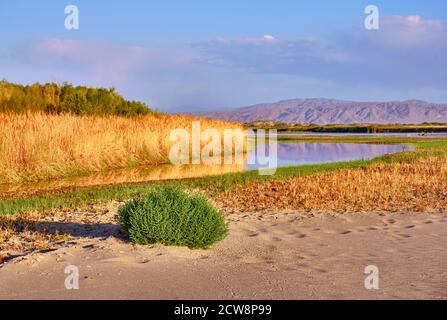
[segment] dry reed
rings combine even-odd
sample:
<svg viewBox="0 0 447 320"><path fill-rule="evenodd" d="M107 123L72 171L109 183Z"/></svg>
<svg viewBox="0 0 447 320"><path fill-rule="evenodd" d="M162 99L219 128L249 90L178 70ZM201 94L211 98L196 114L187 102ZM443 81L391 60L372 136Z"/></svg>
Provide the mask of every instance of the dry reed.
<svg viewBox="0 0 447 320"><path fill-rule="evenodd" d="M132 166L168 163L169 148L174 144L169 141L169 133L174 129L182 129L191 130L192 121L200 120L202 129L214 128L219 130L228 129L242 129L241 125L205 119L197 119L185 116L151 115L130 118L115 116L100 116L49 115L36 113L26 114L0 114L0 183L6 183L30 181L57 178Z"/></svg>

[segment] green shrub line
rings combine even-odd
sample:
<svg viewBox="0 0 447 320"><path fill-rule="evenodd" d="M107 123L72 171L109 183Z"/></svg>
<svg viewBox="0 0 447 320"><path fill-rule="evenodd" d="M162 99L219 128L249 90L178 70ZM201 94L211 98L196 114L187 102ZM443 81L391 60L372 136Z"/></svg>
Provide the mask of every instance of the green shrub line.
<svg viewBox="0 0 447 320"><path fill-rule="evenodd" d="M46 211L60 209L70 209L105 203L112 200L125 201L148 193L161 184L168 186L176 186L187 189L202 189L211 194L227 191L250 182L259 182L285 179L344 169L364 167L379 162L386 163L400 161L412 161L421 157L433 156L446 157L447 140L412 142L415 150L376 158L372 160L362 160L299 166L278 168L276 174L272 176L260 176L257 171L251 171L239 173L231 173L219 176L213 176L188 180L164 182L150 182L142 184L127 184L111 186L101 186L81 188L58 194L43 194L12 199L0 200L0 215L10 215L22 212L37 211Z"/></svg>
<svg viewBox="0 0 447 320"><path fill-rule="evenodd" d="M272 121L256 121L249 123L245 123L245 126L254 130L261 129L275 129L282 133L419 133L442 132L447 132L447 123L426 122L421 124L329 124L325 125L311 124L290 124Z"/></svg>
<svg viewBox="0 0 447 320"><path fill-rule="evenodd" d="M192 249L206 249L216 242L221 240L229 233L223 214L212 205L204 196L185 192L178 187L166 186L156 188L145 195L128 202L119 209L119 218L121 226L128 234L131 241L137 244L144 245L159 243L164 245L185 246Z"/></svg>
<svg viewBox="0 0 447 320"><path fill-rule="evenodd" d="M21 85L11 83L3 80L0 84L0 112L12 112L16 113L35 112L40 112L52 114L69 113L79 115L110 115L133 116L155 113L146 104L136 101L130 101L126 100L116 92L114 88L109 89L80 86L76 86L66 83L61 85L56 83Z"/></svg>

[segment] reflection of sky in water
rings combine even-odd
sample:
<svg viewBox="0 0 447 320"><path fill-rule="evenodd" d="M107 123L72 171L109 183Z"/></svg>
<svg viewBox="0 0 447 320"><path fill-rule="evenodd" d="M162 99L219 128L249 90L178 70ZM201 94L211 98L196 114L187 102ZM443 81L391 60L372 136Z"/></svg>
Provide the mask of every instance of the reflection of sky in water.
<svg viewBox="0 0 447 320"><path fill-rule="evenodd" d="M278 133L277 136L286 137L284 136L297 137L304 136L308 137L329 136L365 136L384 137L388 136L395 137L416 137L420 138L447 137L447 132L442 132L420 133L338 133L325 132L321 133Z"/></svg>
<svg viewBox="0 0 447 320"><path fill-rule="evenodd" d="M45 190L57 190L72 187L83 187L101 185L109 185L127 183L139 183L152 181L195 178L213 175L219 175L263 168L268 168L268 165L252 164L245 165L235 163L231 165L169 165L145 166L134 168L128 168L97 173L89 176L59 179L34 183L0 185L0 198L15 195L21 192L30 193ZM411 149L411 147L398 145L349 144L345 143L290 143L277 142L278 167L352 160L373 158L388 153L395 153ZM244 156L245 162L254 157L257 152L253 151ZM266 149L266 155L269 156L268 143ZM275 166L275 161L270 166Z"/></svg>
<svg viewBox="0 0 447 320"><path fill-rule="evenodd" d="M396 153L404 151L411 150L411 147L402 145L368 144L338 143L288 143L278 142L277 151L277 166L279 167L333 162L359 160L364 159L371 159L385 154ZM267 167L268 165L253 164L257 150L250 152L249 158L250 160L245 169L246 170L253 170ZM266 146L266 155L269 156L268 147L268 143Z"/></svg>

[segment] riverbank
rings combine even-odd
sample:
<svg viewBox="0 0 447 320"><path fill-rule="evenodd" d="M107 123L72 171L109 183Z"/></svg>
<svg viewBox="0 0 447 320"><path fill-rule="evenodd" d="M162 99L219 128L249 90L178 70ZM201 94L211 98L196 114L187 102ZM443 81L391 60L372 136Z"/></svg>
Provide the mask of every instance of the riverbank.
<svg viewBox="0 0 447 320"><path fill-rule="evenodd" d="M447 141L423 141L416 143L414 151L380 157L373 160L323 164L319 165L284 168L279 168L275 176L260 176L256 171L175 182L167 182L164 184L176 184L183 188L204 193L228 213L292 210L306 212L324 211L329 213L374 211L447 212ZM76 218L81 220L76 222L79 228L99 228L104 223L102 214L97 215L98 211L113 212L117 207L104 208L104 204L113 203L118 205L129 199L145 194L158 184L144 183L70 190L59 190L53 193L0 201L0 249L5 259L36 250L47 249L54 243L66 243L64 230L39 232L40 228L47 226L50 221L65 221ZM80 212L91 212L91 215L79 215Z"/></svg>
<svg viewBox="0 0 447 320"><path fill-rule="evenodd" d="M0 298L83 299L89 298L214 299L275 299L286 298L321 299L326 298L349 299L446 299L445 266L447 259L443 245L447 239L447 140L411 141L415 147L414 151L384 156L371 160L282 168L273 176L259 176L256 171L168 183L206 194L225 214L230 230L229 237L206 251L156 245L145 247L135 246L125 237L117 220L117 210L127 199L144 194L155 185L146 183L70 190L64 190L0 201L0 282ZM63 287L66 265L76 265L80 271L80 290L67 290ZM366 290L364 268L371 264L380 269L380 290Z"/></svg>
<svg viewBox="0 0 447 320"><path fill-rule="evenodd" d="M10 215L22 212L36 211L43 212L59 208L71 209L91 205L105 203L113 200L123 201L146 193L156 185L162 183L179 185L185 188L204 191L211 197L216 197L223 192L228 192L252 183L261 185L264 183L333 172L334 173L353 170L360 170L375 164L381 164L385 165L393 163L408 164L411 168L417 159L430 159L443 163L447 157L447 139L440 139L394 138L351 137L347 138L335 137L324 137L321 141L371 143L392 143L411 144L415 146L415 150L398 154L388 155L371 160L363 160L292 167L279 168L274 176L262 176L256 171L233 173L196 179L189 179L178 181L171 181L155 183L123 183L116 185L109 185L93 187L75 187L57 188L53 190L43 190L36 193L25 194L16 193L11 197L4 197L0 202L0 215ZM298 140L301 141L314 141L312 137L310 140ZM355 183L362 183L362 180ZM353 187L357 186L354 182Z"/></svg>

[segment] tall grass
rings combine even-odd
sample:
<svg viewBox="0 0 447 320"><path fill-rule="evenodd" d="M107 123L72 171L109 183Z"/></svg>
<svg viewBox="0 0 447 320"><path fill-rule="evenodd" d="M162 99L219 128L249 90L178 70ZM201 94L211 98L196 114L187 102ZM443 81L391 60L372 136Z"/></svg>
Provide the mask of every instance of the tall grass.
<svg viewBox="0 0 447 320"><path fill-rule="evenodd" d="M0 114L0 183L31 181L72 176L105 170L140 165L168 163L169 150L173 143L168 139L172 129L182 129L191 130L192 121L199 120L185 116L174 116L157 114L128 118L117 116L76 116L68 114L58 115L50 115L38 113L14 114ZM241 128L239 124L204 119L200 119L202 129L214 128L219 130Z"/></svg>

